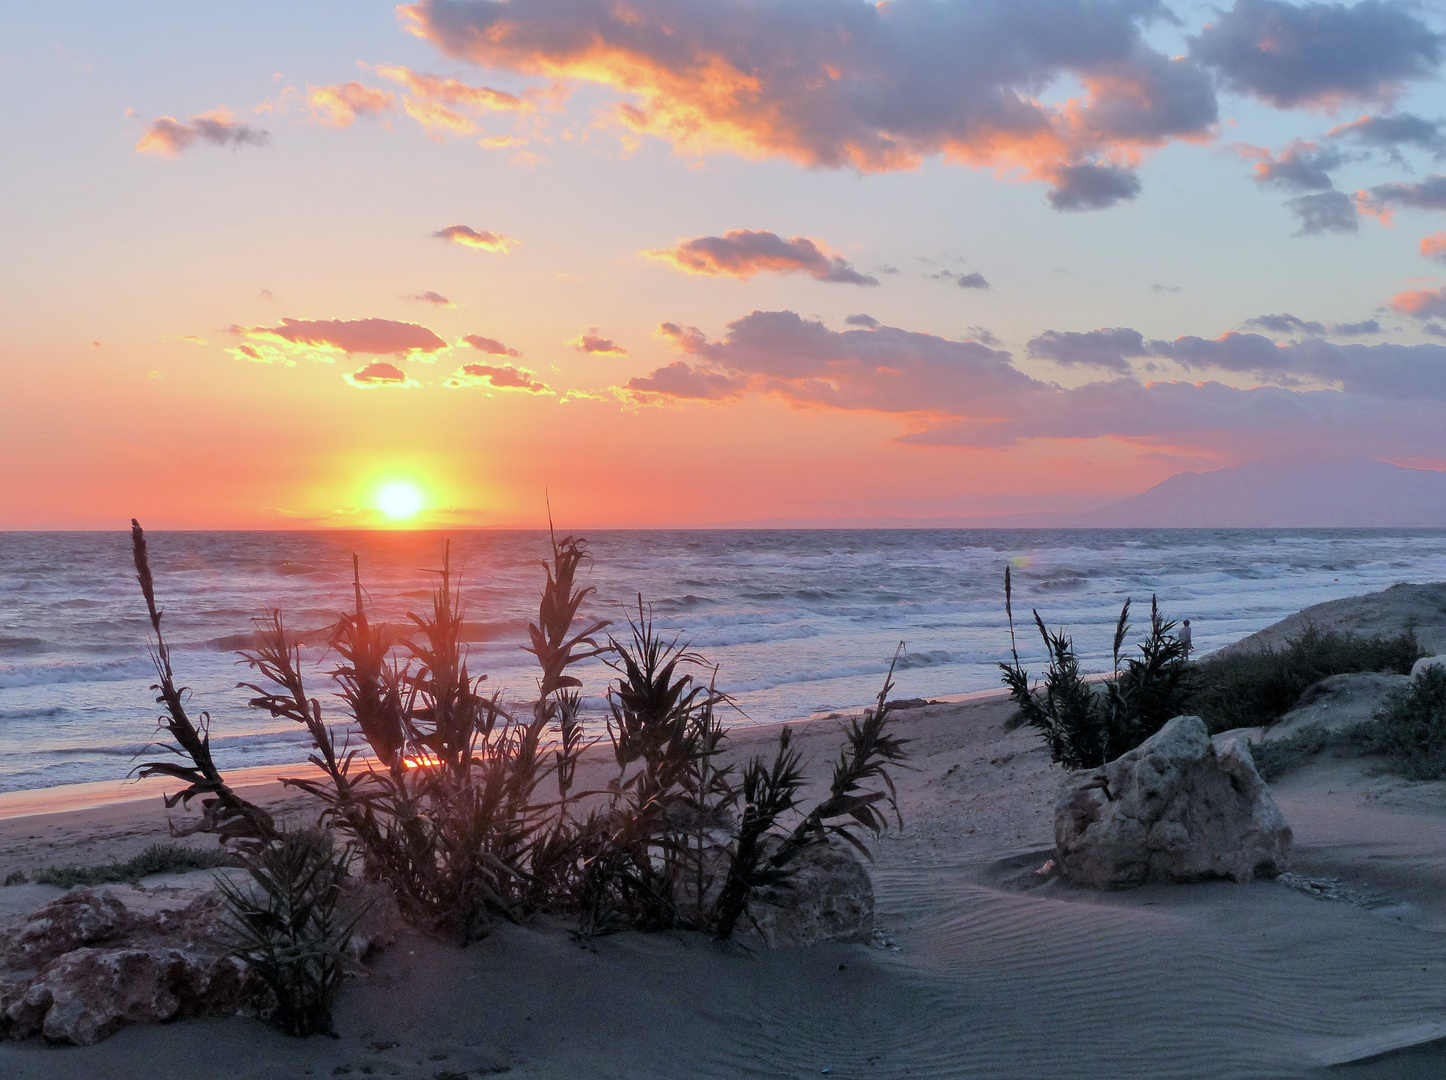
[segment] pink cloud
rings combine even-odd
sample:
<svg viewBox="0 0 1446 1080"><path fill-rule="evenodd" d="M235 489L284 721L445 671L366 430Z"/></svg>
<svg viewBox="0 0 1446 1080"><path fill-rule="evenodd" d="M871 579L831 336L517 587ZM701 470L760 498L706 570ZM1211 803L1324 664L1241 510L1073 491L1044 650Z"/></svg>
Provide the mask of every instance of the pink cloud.
<svg viewBox="0 0 1446 1080"><path fill-rule="evenodd" d="M1389 306L1399 313L1421 318L1446 316L1446 286L1433 289L1425 289L1406 291L1397 294L1390 299Z"/></svg>
<svg viewBox="0 0 1446 1080"><path fill-rule="evenodd" d="M878 279L859 273L840 256L829 254L817 241L801 236L785 239L772 232L740 229L727 231L721 236L706 236L683 240L671 248L646 251L642 254L668 262L687 273L711 276L730 276L745 280L760 272L805 273L819 281L878 286Z"/></svg>
<svg viewBox="0 0 1446 1080"><path fill-rule="evenodd" d="M377 318L354 320L302 320L283 318L278 326L232 327L233 332L255 340L338 351L349 355L358 354L411 356L433 354L448 347L447 343L428 328L417 324Z"/></svg>
<svg viewBox="0 0 1446 1080"><path fill-rule="evenodd" d="M506 346L498 340L478 335L467 335L462 338L462 342L482 352L492 355L517 357L522 354L517 350Z"/></svg>
<svg viewBox="0 0 1446 1080"><path fill-rule="evenodd" d="M1421 239L1419 248L1422 256L1446 261L1446 231L1440 231Z"/></svg>
<svg viewBox="0 0 1446 1080"><path fill-rule="evenodd" d="M154 119L136 145L136 151L174 158L199 141L219 146L231 146L238 149L244 145L264 146L270 141L269 132L238 122L228 108L221 107L209 112L194 116L184 123L169 115Z"/></svg>
<svg viewBox="0 0 1446 1080"><path fill-rule="evenodd" d="M728 402L749 394L774 396L797 405L898 415L906 430L901 441L940 446L1005 446L1033 439L1112 438L1150 447L1190 447L1202 452L1276 452L1310 445L1378 454L1410 446L1446 449L1446 429L1438 422L1442 402L1446 400L1446 345L1339 345L1316 337L1281 345L1259 335L1230 332L1212 340L1187 335L1171 341L1148 341L1135 330L1120 327L1081 333L1044 332L1031 342L1031 351L1068 366L1089 365L1111 369L1112 377L1073 388L1033 378L1017 367L1010 353L972 341L958 341L881 325L838 331L790 312L754 312L729 324L725 338L711 341L697 328L668 323L659 332L688 356L614 388L620 397L638 404L691 401ZM1185 367L1249 374L1273 384L1242 388L1217 381L1143 381L1131 360L1170 361Z"/></svg>
<svg viewBox="0 0 1446 1080"><path fill-rule="evenodd" d="M483 386L500 389L514 389L536 394L548 395L554 393L550 387L537 380L535 373L513 365L495 365L467 364L458 369L444 384L449 387L458 388L473 386Z"/></svg>
<svg viewBox="0 0 1446 1080"><path fill-rule="evenodd" d="M565 344L570 345L580 352L591 354L621 356L629 355L628 350L616 344L610 339L599 336L597 327L591 327L576 338L568 340Z"/></svg>
<svg viewBox="0 0 1446 1080"><path fill-rule="evenodd" d="M384 387L415 387L419 385L404 372L393 364L377 360L352 373L348 373L343 377L347 383L359 389L372 389Z"/></svg>

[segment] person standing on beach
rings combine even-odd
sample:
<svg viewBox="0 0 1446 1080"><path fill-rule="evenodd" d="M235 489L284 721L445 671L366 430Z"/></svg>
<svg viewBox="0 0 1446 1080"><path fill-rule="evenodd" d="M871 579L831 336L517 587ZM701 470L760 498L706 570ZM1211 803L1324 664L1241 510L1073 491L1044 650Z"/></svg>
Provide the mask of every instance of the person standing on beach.
<svg viewBox="0 0 1446 1080"><path fill-rule="evenodd" d="M1184 658L1188 659L1190 655L1192 647L1192 634L1190 622L1187 618L1183 622L1180 629L1177 634L1177 639L1184 649Z"/></svg>

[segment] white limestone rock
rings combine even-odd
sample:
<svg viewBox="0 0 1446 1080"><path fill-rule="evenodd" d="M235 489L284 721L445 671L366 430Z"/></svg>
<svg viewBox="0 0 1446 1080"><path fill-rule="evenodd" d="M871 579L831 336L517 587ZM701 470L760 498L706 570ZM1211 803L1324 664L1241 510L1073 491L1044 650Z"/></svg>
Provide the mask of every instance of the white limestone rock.
<svg viewBox="0 0 1446 1080"><path fill-rule="evenodd" d="M1222 877L1245 883L1255 877L1273 877L1287 869L1292 832L1255 768L1247 745L1239 740L1216 749L1199 717L1177 716L1141 746L1098 769L1069 776L1056 803L1055 832L1061 873L1071 882L1095 888L1123 888L1150 882L1185 882Z"/></svg>

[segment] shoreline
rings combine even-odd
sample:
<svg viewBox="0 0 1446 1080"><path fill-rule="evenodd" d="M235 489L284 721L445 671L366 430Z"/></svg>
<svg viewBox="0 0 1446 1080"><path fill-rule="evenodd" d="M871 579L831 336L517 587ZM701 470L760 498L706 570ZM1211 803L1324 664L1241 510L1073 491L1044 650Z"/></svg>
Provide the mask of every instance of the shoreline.
<svg viewBox="0 0 1446 1080"><path fill-rule="evenodd" d="M177 780L165 777L152 777L145 779L127 778L84 782L0 793L0 821L60 813L91 810L113 805L146 801L163 795L177 787ZM228 770L224 774L230 786L236 790L261 788L279 783L281 779L313 767L305 760L296 762ZM819 721L858 714L864 706L852 709L813 713L806 717L746 725L732 730L754 732L775 730L783 726L808 725ZM930 697L930 703L957 704L1006 696L1009 691L1001 688Z"/></svg>

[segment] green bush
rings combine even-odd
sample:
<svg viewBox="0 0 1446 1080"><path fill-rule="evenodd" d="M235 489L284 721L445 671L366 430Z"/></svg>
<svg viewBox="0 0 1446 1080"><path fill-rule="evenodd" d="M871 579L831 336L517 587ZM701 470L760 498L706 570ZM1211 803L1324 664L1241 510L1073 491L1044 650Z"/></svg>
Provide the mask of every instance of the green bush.
<svg viewBox="0 0 1446 1080"><path fill-rule="evenodd" d="M1208 658L1193 665L1191 689L1184 706L1187 711L1201 716L1212 734L1235 728L1269 725L1294 707L1304 690L1327 676L1355 672L1382 672L1409 673L1414 662L1424 654L1412 626L1394 636L1369 637L1323 630L1311 626L1277 650L1234 652Z"/></svg>
<svg viewBox="0 0 1446 1080"><path fill-rule="evenodd" d="M1434 665L1416 679L1407 691L1393 698L1374 718L1374 750L1387 756L1395 769L1411 780L1446 780L1446 670Z"/></svg>
<svg viewBox="0 0 1446 1080"><path fill-rule="evenodd" d="M331 1032L331 1010L340 984L352 933L364 910L348 910L343 901L343 885L348 875L349 850L334 851L329 830L282 830L275 840L245 858L253 886L239 887L218 876L217 885L227 904L234 941L233 952L264 980L274 999L273 1021L291 1034L299 1036Z"/></svg>

